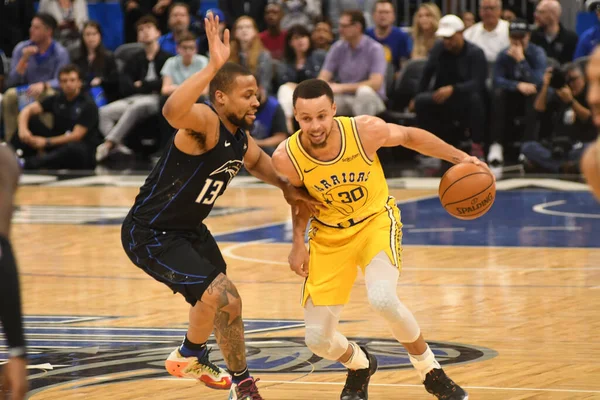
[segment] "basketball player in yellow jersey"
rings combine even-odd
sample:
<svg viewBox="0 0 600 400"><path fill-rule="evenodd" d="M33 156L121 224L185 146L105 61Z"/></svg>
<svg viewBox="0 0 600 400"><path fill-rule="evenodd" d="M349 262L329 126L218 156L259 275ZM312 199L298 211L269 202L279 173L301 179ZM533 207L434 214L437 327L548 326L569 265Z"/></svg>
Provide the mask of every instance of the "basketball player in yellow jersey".
<svg viewBox="0 0 600 400"><path fill-rule="evenodd" d="M468 399L467 393L444 373L424 339L413 315L398 299L396 288L401 266L401 227L400 214L393 198L389 196L387 183L376 152L380 147L405 146L425 154L455 163L466 162L485 164L448 144L426 131L389 124L376 117L360 116L353 118L335 117L336 107L330 86L322 80L310 79L299 84L293 93L294 113L301 129L278 147L272 159L276 171L298 187L304 186L312 196L322 202L322 210L311 219L309 233L309 253L304 242L304 235L310 214L301 208L293 211L294 232L292 249L289 259L291 269L305 278L302 300L306 328L305 341L313 353L326 359L340 361L349 371L341 396L342 400L368 399L368 384L370 377L377 369L377 360L364 349L347 339L336 329L343 306L347 303L359 266L364 273L369 302L373 309L387 321L395 338L405 347L427 390L439 399L451 400Z"/></svg>
<svg viewBox="0 0 600 400"><path fill-rule="evenodd" d="M600 129L600 48L596 48L590 59L587 66L588 84L588 102L592 112L594 124ZM594 194L599 201L600 199L600 135L597 142L589 147L584 154L581 161L581 169Z"/></svg>

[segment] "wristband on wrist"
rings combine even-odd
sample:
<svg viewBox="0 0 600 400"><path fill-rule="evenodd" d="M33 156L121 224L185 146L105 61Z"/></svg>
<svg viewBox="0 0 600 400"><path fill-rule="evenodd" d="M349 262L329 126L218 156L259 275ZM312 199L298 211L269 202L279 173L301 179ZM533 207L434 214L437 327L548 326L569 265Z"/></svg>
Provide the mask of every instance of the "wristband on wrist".
<svg viewBox="0 0 600 400"><path fill-rule="evenodd" d="M26 356L26 348L24 347L13 347L15 348L10 348L8 352L9 356L9 358L17 358L17 357L21 358L25 358Z"/></svg>

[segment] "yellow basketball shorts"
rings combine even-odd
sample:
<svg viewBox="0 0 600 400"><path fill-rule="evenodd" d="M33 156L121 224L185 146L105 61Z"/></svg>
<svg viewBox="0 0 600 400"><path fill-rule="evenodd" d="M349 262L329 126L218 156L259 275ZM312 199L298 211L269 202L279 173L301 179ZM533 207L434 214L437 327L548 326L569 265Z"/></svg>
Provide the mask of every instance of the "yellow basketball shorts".
<svg viewBox="0 0 600 400"><path fill-rule="evenodd" d="M303 287L302 298L303 307L310 296L315 306L336 305L343 305L349 301L350 293L357 275L357 266L361 268L363 272L366 267L377 254L383 251L387 254L392 264L401 270L401 254L402 224L399 210L395 203L395 199L390 197L383 210L364 221L349 228L336 228L324 225L313 219L309 231L309 272Z"/></svg>

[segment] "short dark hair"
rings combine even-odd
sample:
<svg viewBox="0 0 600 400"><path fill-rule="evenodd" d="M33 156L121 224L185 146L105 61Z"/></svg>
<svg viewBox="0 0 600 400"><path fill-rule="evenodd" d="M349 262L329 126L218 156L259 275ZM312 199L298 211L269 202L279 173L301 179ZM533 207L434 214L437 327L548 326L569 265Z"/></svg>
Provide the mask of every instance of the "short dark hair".
<svg viewBox="0 0 600 400"><path fill-rule="evenodd" d="M210 82L209 89L210 102L214 103L216 99L215 95L218 90L226 93L229 91L237 76L244 76L253 75L249 69L239 64L231 62L226 62L219 70Z"/></svg>
<svg viewBox="0 0 600 400"><path fill-rule="evenodd" d="M181 45L183 42L190 41L196 41L196 37L190 32L184 32L177 40L177 45Z"/></svg>
<svg viewBox="0 0 600 400"><path fill-rule="evenodd" d="M65 74L69 74L73 72L75 72L80 80L82 80L82 74L80 69L77 65L73 64L67 64L60 68L58 74L59 78L59 80L61 75Z"/></svg>
<svg viewBox="0 0 600 400"><path fill-rule="evenodd" d="M40 20L44 26L45 26L49 29L54 33L58 27L56 19L51 15L47 13L41 12L43 13L39 13L35 14L33 18L36 18Z"/></svg>
<svg viewBox="0 0 600 400"><path fill-rule="evenodd" d="M135 25L136 27L136 31L138 31L141 25L150 24L154 25L156 29L160 30L159 29L159 25L157 19L152 15L145 15L140 18L137 21Z"/></svg>
<svg viewBox="0 0 600 400"><path fill-rule="evenodd" d="M395 12L395 7L393 1L391 0L377 0L374 5L373 7L373 11L375 11L378 4L391 4L392 7Z"/></svg>
<svg viewBox="0 0 600 400"><path fill-rule="evenodd" d="M362 32L365 32L366 28L366 21L364 15L364 13L360 10L355 9L353 10L346 10L340 15L342 16L346 16L350 17L351 21L351 23L360 23Z"/></svg>
<svg viewBox="0 0 600 400"><path fill-rule="evenodd" d="M298 98L309 99L313 99L318 98L324 95L328 97L333 104L334 99L334 95L332 90L330 86L326 81L319 79L307 79L298 84L295 89L293 93L293 106L295 107L296 102Z"/></svg>

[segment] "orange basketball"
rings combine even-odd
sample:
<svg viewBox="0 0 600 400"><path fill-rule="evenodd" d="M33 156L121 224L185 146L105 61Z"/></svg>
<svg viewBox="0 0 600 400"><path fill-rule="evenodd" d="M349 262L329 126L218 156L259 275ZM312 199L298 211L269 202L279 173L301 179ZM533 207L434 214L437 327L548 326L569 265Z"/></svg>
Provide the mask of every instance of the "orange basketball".
<svg viewBox="0 0 600 400"><path fill-rule="evenodd" d="M486 168L470 163L460 163L450 168L443 176L440 183L438 192L440 200L445 210L453 216L460 219L467 220L475 219L485 214L491 207L495 199L496 189L493 175Z"/></svg>

